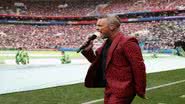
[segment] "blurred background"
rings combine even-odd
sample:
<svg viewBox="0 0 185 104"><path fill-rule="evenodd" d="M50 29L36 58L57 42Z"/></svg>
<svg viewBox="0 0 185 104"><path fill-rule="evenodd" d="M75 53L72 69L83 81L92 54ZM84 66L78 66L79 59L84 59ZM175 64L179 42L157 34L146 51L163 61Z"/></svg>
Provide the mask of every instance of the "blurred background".
<svg viewBox="0 0 185 104"><path fill-rule="evenodd" d="M0 104L79 104L93 100L99 99L100 101L94 102L97 104L103 104L103 89L86 89L83 85L85 75L90 64L80 53L76 53L79 47L83 44L87 37L96 31L96 22L98 17L104 15L118 15L121 19L121 29L124 34L136 37L137 38L144 57L148 75L148 88L150 88L170 83L175 83L180 81L180 84L176 84L167 88L148 91L149 99L150 100L144 101L138 98L135 100L134 104L183 104L185 101L185 80L184 73L185 75L185 26L185 0L1 0L0 3L0 95ZM94 43L94 51L105 41L101 39L96 39ZM19 55L23 50L25 53L25 57L20 56L22 58L26 60L19 63Z"/></svg>

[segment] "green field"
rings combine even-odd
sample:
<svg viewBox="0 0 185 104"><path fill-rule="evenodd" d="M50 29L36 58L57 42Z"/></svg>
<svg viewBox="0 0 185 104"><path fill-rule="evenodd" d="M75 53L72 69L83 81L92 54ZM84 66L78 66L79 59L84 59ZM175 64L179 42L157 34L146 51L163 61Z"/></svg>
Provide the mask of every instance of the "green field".
<svg viewBox="0 0 185 104"><path fill-rule="evenodd" d="M59 51L28 51L28 52L30 59L45 58L60 58L61 56L61 52ZM3 63L4 60L9 59L15 59L15 55L17 51L0 51L0 64ZM70 58L77 58L81 57L81 54L80 53L72 52L66 52L67 56L68 54Z"/></svg>
<svg viewBox="0 0 185 104"><path fill-rule="evenodd" d="M79 84L64 86L39 90L23 92L15 93L0 95L0 104L81 104L81 103L89 101L103 98L103 89L98 88L96 89L89 89L84 87L82 83L80 84ZM185 89L185 82L184 82L182 83L181 83L160 88L147 91L147 97L149 98L148 100L144 100L140 98L136 97L136 98L133 103L134 104L184 104L185 100ZM161 85L178 81L183 80L185 80L185 69L179 69L177 70L169 71L154 73L147 74L147 86L148 88ZM103 104L103 100L99 102L95 103L96 104Z"/></svg>
<svg viewBox="0 0 185 104"><path fill-rule="evenodd" d="M59 51L28 51L28 53L31 61L31 59L39 59L43 58L41 59L48 58L58 58L58 60L61 56L61 52ZM0 54L0 64L4 64L4 60L11 59L15 59L15 55L17 51L2 51L1 49ZM76 58L80 58L82 57L81 53L71 52L73 51L67 51L66 54L69 55L69 56L71 59ZM154 54L147 54L147 56L144 56L144 59L156 59L151 56ZM174 55L168 56L161 56L161 54L157 57L160 58L174 57Z"/></svg>
<svg viewBox="0 0 185 104"><path fill-rule="evenodd" d="M48 58L55 58L60 59L61 55L61 52L59 51L28 51L29 56L30 60L35 59L39 59L43 58L41 59ZM16 60L15 59L15 55L17 51L0 51L0 64L5 64L5 60L10 59ZM79 58L83 56L79 53L73 52L66 52L67 56L68 54L71 59L74 58Z"/></svg>

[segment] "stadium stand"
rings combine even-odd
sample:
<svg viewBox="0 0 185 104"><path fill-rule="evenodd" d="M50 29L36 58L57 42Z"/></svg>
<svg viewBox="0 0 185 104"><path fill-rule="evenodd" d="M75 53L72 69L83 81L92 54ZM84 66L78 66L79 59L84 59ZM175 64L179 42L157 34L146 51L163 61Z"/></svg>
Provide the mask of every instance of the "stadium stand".
<svg viewBox="0 0 185 104"><path fill-rule="evenodd" d="M50 1L37 1L35 2L26 0L18 2L14 2L11 0L5 1L0 1L0 14L10 14L32 16L79 16L96 15L103 14L118 13L122 13L138 11L152 10L175 9L180 7L183 8L184 4L183 0L174 0L176 1L168 0L161 0L144 0L124 0L124 2L121 0L105 1L99 0L93 1L95 0L88 0L88 2L83 2L82 0L78 0L75 2L70 2L68 1L64 2L58 1L54 2ZM26 25L20 25L10 24L12 25L4 24L0 24L0 42L1 40L0 48L9 48L26 47L30 49L34 49L55 48L62 47L77 48L81 45L87 36L87 34L91 33L95 31L95 25L68 25L56 26L58 25L50 26ZM121 28L126 35L131 35L140 31L149 31L143 35L139 34L138 38L140 42L144 42L144 49L158 48L159 47L163 49L169 49L174 48L174 44L175 40L179 40L180 38L183 42L185 38L184 22L180 21L176 21L152 22L122 24Z"/></svg>
<svg viewBox="0 0 185 104"><path fill-rule="evenodd" d="M28 15L35 15L40 16L38 15L45 16L84 16L94 11L95 9L99 9L101 12L102 13L108 14L109 13L121 13L138 11L153 10L159 10L170 9L181 8L185 5L183 1L183 0L157 0L123 0L125 1L119 0L114 0L110 1L106 0L89 0L85 2L82 0L75 0L75 2L72 2L73 0L64 3L59 0L51 1L34 1L26 0L18 2L15 2L11 0L7 0L5 1L0 1L0 13L3 14L9 14ZM16 5L15 4L15 3L19 4L18 6ZM103 5L103 4L107 4L108 5ZM96 13L93 15L97 15Z"/></svg>
<svg viewBox="0 0 185 104"><path fill-rule="evenodd" d="M29 49L35 49L52 48L56 48L59 46L74 48L79 46L87 36L86 37L87 34L93 32L91 31L95 31L92 25L83 25L74 26L70 25L62 26L41 26L23 25L0 25L0 39L1 43L0 48L11 48L26 47Z"/></svg>
<svg viewBox="0 0 185 104"><path fill-rule="evenodd" d="M80 46L86 38L88 34L89 34L95 31L95 26L93 25L77 25L51 26L43 26L21 25L0 25L0 30L1 30L0 34L1 48L9 48L22 46L25 47L29 47L29 49L46 48L54 48L62 46L65 47L76 48ZM150 22L140 23L122 24L122 29L126 35L142 30L146 30L150 31L146 34L138 36L138 39L143 41L147 44L145 44L145 48L149 47L153 47L157 46L163 48L161 49L165 49L174 48L174 44L175 40L184 40L185 38L185 31L184 26L185 28L185 22L179 21L166 21L162 22Z"/></svg>

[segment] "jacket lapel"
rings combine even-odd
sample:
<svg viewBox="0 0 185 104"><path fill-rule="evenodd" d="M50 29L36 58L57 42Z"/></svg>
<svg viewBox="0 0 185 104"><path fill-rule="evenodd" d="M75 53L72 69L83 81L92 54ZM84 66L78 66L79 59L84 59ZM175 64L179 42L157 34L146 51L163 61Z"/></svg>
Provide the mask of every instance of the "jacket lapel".
<svg viewBox="0 0 185 104"><path fill-rule="evenodd" d="M101 54L102 50L105 45L106 41L105 41L100 48L98 48L97 52L99 56Z"/></svg>
<svg viewBox="0 0 185 104"><path fill-rule="evenodd" d="M118 34L113 41L109 49L106 62L106 68L104 69L106 69L112 57L113 51L114 51L116 47L119 42L120 38L121 40L122 33L119 32Z"/></svg>

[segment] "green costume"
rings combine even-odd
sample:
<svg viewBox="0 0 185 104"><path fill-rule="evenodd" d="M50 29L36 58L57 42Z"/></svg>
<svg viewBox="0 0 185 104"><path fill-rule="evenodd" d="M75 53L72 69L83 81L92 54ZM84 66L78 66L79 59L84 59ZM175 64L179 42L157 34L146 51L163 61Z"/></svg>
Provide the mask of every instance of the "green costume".
<svg viewBox="0 0 185 104"><path fill-rule="evenodd" d="M60 60L61 60L61 63L64 64L71 63L71 60L70 60L68 55L64 54L63 54Z"/></svg>
<svg viewBox="0 0 185 104"><path fill-rule="evenodd" d="M181 56L185 57L185 52L181 46L177 47L176 48L177 53L175 53L179 56Z"/></svg>
<svg viewBox="0 0 185 104"><path fill-rule="evenodd" d="M27 52L23 50L19 50L16 55L16 63L19 64L20 63L24 65L29 63L29 57Z"/></svg>
<svg viewBox="0 0 185 104"><path fill-rule="evenodd" d="M157 53L155 51L152 56L152 58L158 58Z"/></svg>

